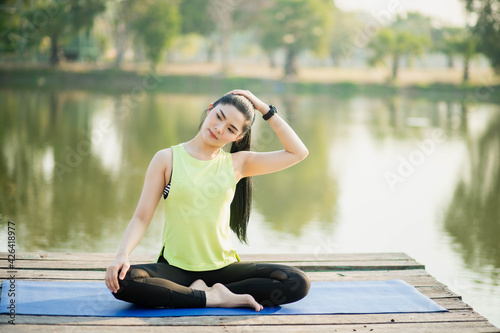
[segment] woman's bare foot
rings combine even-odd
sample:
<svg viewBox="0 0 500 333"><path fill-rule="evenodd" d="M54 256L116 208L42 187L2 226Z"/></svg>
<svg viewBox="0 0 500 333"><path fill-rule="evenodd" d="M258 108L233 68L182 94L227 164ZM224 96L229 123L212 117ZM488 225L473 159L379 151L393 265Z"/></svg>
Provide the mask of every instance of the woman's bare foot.
<svg viewBox="0 0 500 333"><path fill-rule="evenodd" d="M189 287L193 289L201 290L205 291L209 291L211 288L206 285L206 284L203 280L199 279L195 281L189 286Z"/></svg>
<svg viewBox="0 0 500 333"><path fill-rule="evenodd" d="M250 307L255 309L255 311L259 311L263 309L263 306L256 302L252 296L248 294L236 294L232 293L229 289L222 284L216 282L206 293L206 307L223 307L227 308L242 307Z"/></svg>

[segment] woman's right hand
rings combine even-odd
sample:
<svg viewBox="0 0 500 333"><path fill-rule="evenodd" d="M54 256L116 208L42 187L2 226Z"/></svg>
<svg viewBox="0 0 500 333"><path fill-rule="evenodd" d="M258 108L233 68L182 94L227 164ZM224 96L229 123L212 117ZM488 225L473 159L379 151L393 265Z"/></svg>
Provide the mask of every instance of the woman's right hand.
<svg viewBox="0 0 500 333"><path fill-rule="evenodd" d="M119 289L119 284L118 279L123 280L127 272L130 267L128 256L124 255L117 255L114 262L107 268L105 278L106 285L111 292L116 293ZM118 272L121 274L118 276Z"/></svg>

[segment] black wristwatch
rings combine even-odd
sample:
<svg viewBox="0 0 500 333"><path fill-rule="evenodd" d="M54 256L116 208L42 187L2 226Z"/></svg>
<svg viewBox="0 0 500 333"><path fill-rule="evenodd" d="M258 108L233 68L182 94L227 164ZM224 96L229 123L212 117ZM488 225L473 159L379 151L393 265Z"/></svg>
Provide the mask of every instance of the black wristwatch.
<svg viewBox="0 0 500 333"><path fill-rule="evenodd" d="M275 106L271 105L269 105L270 109L262 118L267 121L269 119L275 114L277 113L277 110Z"/></svg>

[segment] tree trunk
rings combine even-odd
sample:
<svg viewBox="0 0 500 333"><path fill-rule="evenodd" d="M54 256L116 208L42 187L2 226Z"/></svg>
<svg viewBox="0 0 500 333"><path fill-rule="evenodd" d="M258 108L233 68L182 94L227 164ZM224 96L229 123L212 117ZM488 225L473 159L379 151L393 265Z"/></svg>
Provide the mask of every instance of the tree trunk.
<svg viewBox="0 0 500 333"><path fill-rule="evenodd" d="M464 63L463 76L463 81L464 83L468 81L469 79L469 59L464 59Z"/></svg>
<svg viewBox="0 0 500 333"><path fill-rule="evenodd" d="M331 55L332 65L334 67L340 67L340 57L336 55Z"/></svg>
<svg viewBox="0 0 500 333"><path fill-rule="evenodd" d="M397 55L394 55L392 67L392 78L394 81L397 77L399 66L399 55L395 54Z"/></svg>
<svg viewBox="0 0 500 333"><path fill-rule="evenodd" d="M232 23L229 18L223 23L221 46L222 69L222 73L226 76L230 72L231 62L231 39Z"/></svg>
<svg viewBox="0 0 500 333"><path fill-rule="evenodd" d="M157 71L157 63L153 61L151 61L149 65L150 71L152 73L156 73Z"/></svg>
<svg viewBox="0 0 500 333"><path fill-rule="evenodd" d="M55 67L56 66L60 63L59 53L58 40L58 36L57 34L53 34L51 37L50 58L50 62L51 66Z"/></svg>
<svg viewBox="0 0 500 333"><path fill-rule="evenodd" d="M115 57L114 66L117 68L119 68L123 60L127 45L127 38L125 24L123 23L119 23L116 29L115 44L116 53Z"/></svg>
<svg viewBox="0 0 500 333"><path fill-rule="evenodd" d="M284 71L285 69L285 77L291 77L296 76L297 72L297 56L296 52L293 47L289 47L287 50L285 66Z"/></svg>
<svg viewBox="0 0 500 333"><path fill-rule="evenodd" d="M207 59L206 59L208 63L212 63L214 62L215 46L216 45L214 41L211 38L207 37L206 39L207 47L207 51L206 55Z"/></svg>
<svg viewBox="0 0 500 333"><path fill-rule="evenodd" d="M276 68L276 60L275 62L274 52L270 51L268 53L267 51L268 60L269 58L270 67L272 68Z"/></svg>
<svg viewBox="0 0 500 333"><path fill-rule="evenodd" d="M208 9L211 16L217 24L220 37L219 46L220 44L222 63L222 73L225 77L229 72L231 67L231 36L233 28L233 15L241 0L211 0L210 5Z"/></svg>
<svg viewBox="0 0 500 333"><path fill-rule="evenodd" d="M460 121L460 128L462 129L462 133L467 133L468 125L468 116L467 118L468 112L468 106L466 102L462 100L461 104L461 108Z"/></svg>
<svg viewBox="0 0 500 333"><path fill-rule="evenodd" d="M125 51L121 49L117 49L117 53L115 57L114 66L114 67L119 68L123 60L124 52Z"/></svg>
<svg viewBox="0 0 500 333"><path fill-rule="evenodd" d="M450 69L454 68L454 63L452 55L448 55L447 57L448 59L448 63L447 67Z"/></svg>

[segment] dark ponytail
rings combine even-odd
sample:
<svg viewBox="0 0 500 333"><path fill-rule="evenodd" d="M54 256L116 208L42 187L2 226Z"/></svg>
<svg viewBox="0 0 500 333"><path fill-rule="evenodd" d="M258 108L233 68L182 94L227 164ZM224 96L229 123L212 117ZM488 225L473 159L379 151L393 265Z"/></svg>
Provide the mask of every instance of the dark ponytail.
<svg viewBox="0 0 500 333"><path fill-rule="evenodd" d="M251 177L245 177L238 182L235 189L235 193L230 208L230 228L237 236L242 243L247 243L247 228L251 211L252 197L252 181ZM232 153L240 151L249 151L251 142L251 126L255 119L255 110L252 103L244 96L233 94L229 94L222 97L212 104L214 108L217 105L232 105L246 116L247 121L242 131L244 133L242 138L232 143L230 151ZM201 122L203 122L206 115L205 111ZM202 124L200 125L201 130Z"/></svg>
<svg viewBox="0 0 500 333"><path fill-rule="evenodd" d="M247 228L251 211L252 197L252 192L253 186L251 177L244 177L237 183L233 200L231 206L230 227L242 243L248 243L247 238ZM239 140L232 143L230 152L232 153L240 151L250 151L251 133L251 129L248 129L244 137Z"/></svg>

